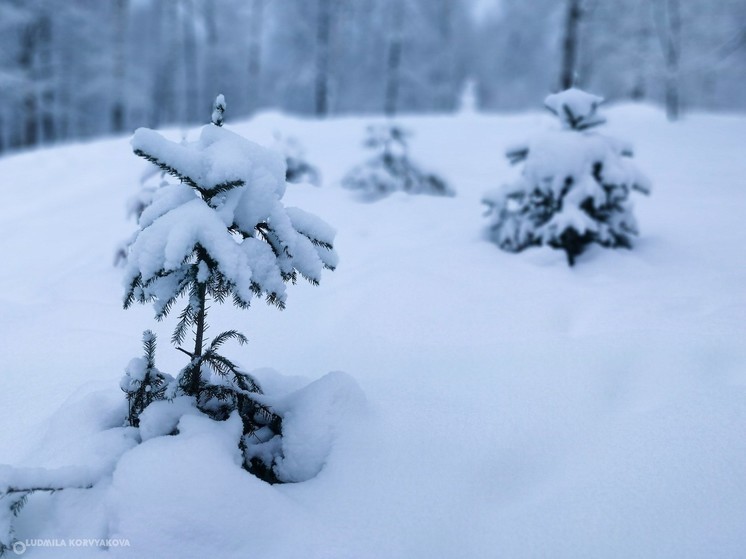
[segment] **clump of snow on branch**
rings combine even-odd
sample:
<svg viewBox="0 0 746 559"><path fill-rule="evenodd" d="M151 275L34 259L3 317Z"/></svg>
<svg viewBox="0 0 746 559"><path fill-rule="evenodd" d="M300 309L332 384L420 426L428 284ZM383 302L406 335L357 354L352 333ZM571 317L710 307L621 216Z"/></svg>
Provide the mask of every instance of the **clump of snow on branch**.
<svg viewBox="0 0 746 559"><path fill-rule="evenodd" d="M211 123L219 127L223 125L223 115L227 107L224 95L220 93L216 98L213 106L213 110L211 116Z"/></svg>
<svg viewBox="0 0 746 559"><path fill-rule="evenodd" d="M597 109L603 101L602 97L591 94L576 88L569 89L550 95L544 101L545 107L557 116L565 129L583 130L604 123L605 119L596 113Z"/></svg>
<svg viewBox="0 0 746 559"><path fill-rule="evenodd" d="M281 306L285 304L285 281L295 279L296 272L315 283L319 281L322 268L333 269L337 263L337 256L330 244L331 231L319 218L306 214L303 233L294 227L290 215L281 202L285 189L285 162L281 156L220 127L207 125L196 142L181 144L171 142L153 130L137 129L132 141L134 150L181 179L181 183L157 190L150 205L142 212L139 232L129 252L125 281L137 299L152 300L160 315L169 295L180 289L193 263L190 258L197 246L201 247L235 291L235 295L242 304L248 305L256 294L264 293ZM321 241L311 235L321 228L327 236Z"/></svg>

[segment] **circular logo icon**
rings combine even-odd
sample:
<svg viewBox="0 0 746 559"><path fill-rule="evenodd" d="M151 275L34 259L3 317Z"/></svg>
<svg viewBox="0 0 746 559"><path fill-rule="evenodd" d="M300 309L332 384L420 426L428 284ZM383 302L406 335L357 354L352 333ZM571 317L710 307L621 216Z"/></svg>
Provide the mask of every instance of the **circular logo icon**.
<svg viewBox="0 0 746 559"><path fill-rule="evenodd" d="M12 548L15 554L20 555L21 555L25 552L27 547L25 543L21 541L17 541L13 543Z"/></svg>

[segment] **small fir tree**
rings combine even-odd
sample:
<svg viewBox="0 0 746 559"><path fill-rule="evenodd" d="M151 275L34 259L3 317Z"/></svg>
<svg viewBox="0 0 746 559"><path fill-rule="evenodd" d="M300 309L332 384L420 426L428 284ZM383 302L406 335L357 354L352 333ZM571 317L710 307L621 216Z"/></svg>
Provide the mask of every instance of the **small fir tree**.
<svg viewBox="0 0 746 559"><path fill-rule="evenodd" d="M286 166L286 181L293 184L305 183L320 187L321 181L321 174L318 168L310 163L307 159L304 147L297 138L291 137L283 137L280 133L275 133L275 149L284 155Z"/></svg>
<svg viewBox="0 0 746 559"><path fill-rule="evenodd" d="M608 248L631 248L633 238L638 231L629 194L634 190L648 195L650 191L649 181L632 162L632 148L626 144L591 130L605 121L595 112L604 99L573 88L547 97L544 105L560 119L561 129L547 132L537 137L527 145L517 146L509 150L506 155L513 164L523 162L524 168L518 180L486 194L482 200L488 207L490 238L505 251L518 252L530 246L546 245L565 251L570 266L592 242Z"/></svg>
<svg viewBox="0 0 746 559"><path fill-rule="evenodd" d="M139 427L139 417L143 410L153 401L164 399L168 386L174 379L169 375L162 373L156 368L155 363L156 335L148 329L143 335L144 357L133 359L128 366L120 384L121 389L126 393L128 404L128 411L127 424L135 427Z"/></svg>
<svg viewBox="0 0 746 559"><path fill-rule="evenodd" d="M407 138L411 136L409 132L395 125L382 125L378 126L369 126L364 146L375 153L366 163L354 167L342 180L343 187L360 193L364 198L377 199L384 197L396 191L401 191L411 194L425 194L445 196L453 196L454 192L444 179L434 174L422 171L409 157Z"/></svg>
<svg viewBox="0 0 746 559"><path fill-rule="evenodd" d="M149 399L163 394L192 396L200 410L216 419L224 419L236 410L243 421L246 467L272 482L271 464L261 464L246 448L252 442L279 434L282 420L256 397L262 392L256 380L219 352L223 344L231 339L245 344L246 338L234 329L219 334L206 343L208 302L222 303L230 299L239 308L246 309L256 297L264 297L268 303L284 309L286 299L285 284L302 277L317 285L323 269L334 270L338 260L332 245L335 232L319 218L296 208L285 208L281 202L286 187L283 157L222 128L225 101L222 95L217 98L212 115L212 123L203 128L197 142L171 142L153 130L137 129L132 141L134 152L180 180L156 190L152 201L141 213L138 232L129 250L125 279L125 309L136 302L153 304L156 320L163 320L179 301L184 301L171 340L189 361L166 390L151 360L155 339L147 337L145 364L126 382L128 399L135 402L133 424ZM144 385L131 382L142 370L150 371L149 382L158 389L155 396L144 394ZM193 346L183 347L189 332L193 333Z"/></svg>

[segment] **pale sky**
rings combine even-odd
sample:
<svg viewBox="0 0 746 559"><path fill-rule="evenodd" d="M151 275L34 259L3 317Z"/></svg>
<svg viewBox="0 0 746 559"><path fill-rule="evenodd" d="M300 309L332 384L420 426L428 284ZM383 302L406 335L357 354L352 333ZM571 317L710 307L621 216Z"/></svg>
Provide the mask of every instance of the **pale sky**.
<svg viewBox="0 0 746 559"><path fill-rule="evenodd" d="M473 11L474 17L478 20L483 18L490 13L496 11L500 3L500 0L472 0L473 4Z"/></svg>

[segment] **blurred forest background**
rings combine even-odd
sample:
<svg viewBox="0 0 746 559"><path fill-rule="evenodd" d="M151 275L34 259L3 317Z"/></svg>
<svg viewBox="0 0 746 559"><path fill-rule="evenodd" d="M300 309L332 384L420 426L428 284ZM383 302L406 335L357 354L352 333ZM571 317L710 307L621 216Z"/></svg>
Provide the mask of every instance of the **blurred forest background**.
<svg viewBox="0 0 746 559"><path fill-rule="evenodd" d="M474 82L480 110L512 111L537 107L547 93L574 84L612 100L646 100L665 106L670 119L675 120L685 109L746 111L746 0L0 0L0 153L36 145L130 131L136 127L205 122L216 93L226 93L231 119L268 108L321 117L354 113L447 112L456 109L467 81Z"/></svg>

